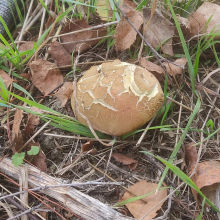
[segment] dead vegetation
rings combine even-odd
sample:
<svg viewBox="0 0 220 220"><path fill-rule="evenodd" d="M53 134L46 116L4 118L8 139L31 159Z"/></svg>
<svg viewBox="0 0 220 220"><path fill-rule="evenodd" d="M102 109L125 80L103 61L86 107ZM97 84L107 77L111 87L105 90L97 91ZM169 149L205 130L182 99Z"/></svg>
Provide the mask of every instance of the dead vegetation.
<svg viewBox="0 0 220 220"><path fill-rule="evenodd" d="M1 126L0 150L1 154L0 167L1 176L0 219L135 219L144 220L159 219L220 219L219 190L220 177L219 152L220 142L219 137L220 117L219 88L219 42L220 6L218 2L188 1L173 1L173 8L170 1L153 1L148 4L144 1L137 3L125 0L118 4L112 0L107 3L102 1L76 4L72 3L46 0L48 11L43 7L42 1L30 1L25 4L26 13L22 28L16 32L15 37L5 42L1 36L0 76L1 94L0 110ZM149 72L164 92L164 105L155 98L155 85L146 89L143 83L149 83L142 74L137 80L138 72L126 73L125 62L131 64L131 69L137 65L139 69ZM146 110L150 116L148 120L131 130L126 127L133 119L137 124L139 112ZM120 118L107 112L101 113L100 108L91 109L91 104L115 111L118 106ZM151 102L151 109L137 108L146 95ZM115 99L126 92L127 104L124 95L117 106L108 103L116 103ZM80 111L74 109L76 104L71 104L70 98L74 102L78 98ZM103 114L100 128L97 122L99 114ZM116 123L110 132L108 126L112 123ZM88 114L80 114L84 109L88 109ZM133 107L137 112L130 112ZM87 76L88 82L84 83Z"/></svg>

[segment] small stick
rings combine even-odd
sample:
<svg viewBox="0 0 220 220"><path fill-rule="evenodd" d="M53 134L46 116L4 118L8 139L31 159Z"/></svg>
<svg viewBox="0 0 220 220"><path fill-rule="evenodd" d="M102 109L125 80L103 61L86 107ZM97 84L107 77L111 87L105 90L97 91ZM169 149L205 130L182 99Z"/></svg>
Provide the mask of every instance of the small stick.
<svg viewBox="0 0 220 220"><path fill-rule="evenodd" d="M142 134L137 143L135 147L139 147L139 146L144 138L148 130L155 118L157 114L160 109L159 109L150 121Z"/></svg>
<svg viewBox="0 0 220 220"><path fill-rule="evenodd" d="M100 142L95 138L81 137L75 136L71 136L61 135L48 133L44 133L44 135L58 137L60 137L74 139L86 140L90 140ZM136 141L125 141L115 140L115 143L123 143L132 144L136 144ZM107 139L102 139L100 140L108 142L111 140ZM142 142L142 144L149 144L149 142Z"/></svg>
<svg viewBox="0 0 220 220"><path fill-rule="evenodd" d="M52 188L65 187L78 187L90 185L105 185L103 186L110 185L122 185L125 183L121 182L101 182L93 181L89 181L87 182L76 182L67 184L53 185L48 185L37 187L32 189L28 189L31 191L35 191L44 190ZM14 196L22 194L27 192L28 191L25 190L21 191L11 194L0 197L0 201L1 200L11 197L15 197Z"/></svg>
<svg viewBox="0 0 220 220"><path fill-rule="evenodd" d="M35 138L48 124L52 121L50 120L44 124L30 139L17 151L20 152Z"/></svg>
<svg viewBox="0 0 220 220"><path fill-rule="evenodd" d="M14 200L11 198L6 198L6 201L10 203L16 207L20 210L24 212L27 211L24 207L19 204ZM37 217L30 213L26 213L26 215L29 215L27 216L34 220L39 220ZM17 218L17 216L14 216L8 219L11 219L9 220L15 219L15 217ZM23 213L22 214L23 216ZM20 214L19 215L20 217Z"/></svg>
<svg viewBox="0 0 220 220"><path fill-rule="evenodd" d="M59 37L68 35L72 34L81 33L79 32L89 31L101 28L103 28L107 27L111 25L117 24L119 21L113 21L115 22L110 22L108 23L95 26L93 26L89 28L81 29L76 31L70 32L63 34L58 35L50 37L48 38L51 39L55 37Z"/></svg>
<svg viewBox="0 0 220 220"><path fill-rule="evenodd" d="M82 65L87 65L98 64L102 63L113 62L113 60L107 60L105 61L97 61L89 62L81 63L77 63L76 67L77 66ZM58 67L50 68L47 70L58 69L62 69L70 67L73 67L73 65L67 65Z"/></svg>
<svg viewBox="0 0 220 220"><path fill-rule="evenodd" d="M43 11L43 15L42 16L40 29L38 39L41 37L43 30L45 17L46 13L46 9L44 7ZM48 4L48 0L45 0L45 4L47 7Z"/></svg>
<svg viewBox="0 0 220 220"><path fill-rule="evenodd" d="M70 42L60 43L63 45L75 43L80 43L87 42L95 40L97 40L107 38L115 36L113 35L108 35L106 36L98 37L89 39L74 41Z"/></svg>
<svg viewBox="0 0 220 220"><path fill-rule="evenodd" d="M194 111L190 108L181 103L180 103L177 101L168 96L165 97L170 100L184 108L192 112Z"/></svg>
<svg viewBox="0 0 220 220"><path fill-rule="evenodd" d="M23 25L22 28L20 35L18 39L18 41L21 41L23 37L24 32L27 25L28 18L30 14L30 10L31 11L34 0L32 0L29 6L28 13L27 14Z"/></svg>

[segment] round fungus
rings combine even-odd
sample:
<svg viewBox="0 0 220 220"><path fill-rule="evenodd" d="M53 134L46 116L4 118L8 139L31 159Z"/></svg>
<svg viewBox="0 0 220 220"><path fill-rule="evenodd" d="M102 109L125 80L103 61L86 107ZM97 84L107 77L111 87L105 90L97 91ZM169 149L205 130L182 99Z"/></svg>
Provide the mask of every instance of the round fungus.
<svg viewBox="0 0 220 220"><path fill-rule="evenodd" d="M98 66L94 66L87 70L77 83L77 87L75 95L73 94L71 102L75 115L79 121L87 125L88 120L94 129L110 135L120 136L133 131L141 127L152 118L163 103L163 92L157 79L148 71L138 66L118 60L112 62L104 63Z"/></svg>

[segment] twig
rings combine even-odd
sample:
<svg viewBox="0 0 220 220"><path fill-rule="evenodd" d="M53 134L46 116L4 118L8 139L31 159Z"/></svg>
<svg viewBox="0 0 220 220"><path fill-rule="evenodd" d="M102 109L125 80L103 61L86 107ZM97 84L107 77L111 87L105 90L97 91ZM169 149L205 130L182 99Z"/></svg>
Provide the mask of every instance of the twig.
<svg viewBox="0 0 220 220"><path fill-rule="evenodd" d="M76 182L67 184L53 185L47 185L39 187L33 188L34 189L30 189L28 190L33 191L46 190L51 188L64 187L68 187L66 186L73 187L78 187L90 185L105 185L103 186L110 185L122 185L125 183L121 182L99 182L93 181L89 181L87 182ZM12 197L28 192L25 190L11 194L0 197L0 201L1 200Z"/></svg>
<svg viewBox="0 0 220 220"><path fill-rule="evenodd" d="M150 121L142 134L137 143L135 147L138 147L144 138L147 132L155 118L157 114L160 109L159 109Z"/></svg>
<svg viewBox="0 0 220 220"><path fill-rule="evenodd" d="M103 39L106 38L113 37L113 35L108 35L106 36L98 37L94 38L81 40L69 42L61 43L62 45L71 44L80 43L87 42L95 40Z"/></svg>
<svg viewBox="0 0 220 220"><path fill-rule="evenodd" d="M29 7L25 20L23 25L22 28L20 35L18 39L18 41L21 41L23 37L24 31L27 25L28 18L30 14L34 0L32 0L29 6Z"/></svg>
<svg viewBox="0 0 220 220"><path fill-rule="evenodd" d="M76 67L77 66L86 65L98 64L103 63L112 62L115 60L108 60L104 61L97 61L89 62L81 63L77 63ZM62 69L70 67L73 67L72 63L71 65L67 65L58 67L49 68L48 70L57 69Z"/></svg>
<svg viewBox="0 0 220 220"><path fill-rule="evenodd" d="M6 201L12 204L18 208L20 210L24 212L28 211L29 212L25 213L29 217L34 220L39 220L36 216L30 213L29 210L27 210L22 206L16 202L16 201L11 198L6 198ZM17 218L17 216L14 216L10 218L7 220L11 219L10 220ZM19 217L24 214L22 213L18 215L20 216Z"/></svg>
<svg viewBox="0 0 220 220"><path fill-rule="evenodd" d="M89 31L101 28L107 27L111 25L117 24L119 21L113 21L115 22L111 22L95 26L93 26L89 28L81 29L76 31L70 32L63 34L62 34L55 36L49 37L49 39L51 39L55 37L59 37L68 35L72 34L81 33L79 32Z"/></svg>
<svg viewBox="0 0 220 220"><path fill-rule="evenodd" d="M61 135L49 133L44 133L44 135L57 137L66 138L75 139L88 140L97 141L97 142L99 141L95 138L82 137L78 136L73 136ZM115 140L115 143L124 143L131 144L135 144L138 142L134 141L125 141ZM100 139L100 140L108 142L111 140L108 139ZM142 142L142 144L149 144L149 142Z"/></svg>
<svg viewBox="0 0 220 220"><path fill-rule="evenodd" d="M47 9L43 8L43 15L42 16L40 29L38 39L41 37L43 31L44 23L45 18L46 10ZM45 5L48 5L48 0L45 0Z"/></svg>
<svg viewBox="0 0 220 220"><path fill-rule="evenodd" d="M44 124L30 139L17 151L20 152L35 138L48 124L52 121L50 120Z"/></svg>
<svg viewBox="0 0 220 220"><path fill-rule="evenodd" d="M23 203L16 195L18 195L22 193L21 192L17 192L17 193L15 196L15 192L14 194L14 198L24 205L25 207L29 209L30 208L27 204ZM11 197L9 196L13 194L6 188L2 185L0 185L2 189L3 189L7 192L11 194L7 196ZM33 214L36 214L40 219L44 220L44 218L40 215L38 213L34 212Z"/></svg>
<svg viewBox="0 0 220 220"><path fill-rule="evenodd" d="M175 100L168 96L166 96L166 98L177 104L182 107L192 112L193 112L193 110L187 106Z"/></svg>
<svg viewBox="0 0 220 220"><path fill-rule="evenodd" d="M154 220L162 220L166 219L168 214L169 214L171 208L172 200L172 195L171 193L168 199L168 205L167 209L163 215L164 216L157 217L159 218L151 219ZM169 190L172 192L172 189Z"/></svg>

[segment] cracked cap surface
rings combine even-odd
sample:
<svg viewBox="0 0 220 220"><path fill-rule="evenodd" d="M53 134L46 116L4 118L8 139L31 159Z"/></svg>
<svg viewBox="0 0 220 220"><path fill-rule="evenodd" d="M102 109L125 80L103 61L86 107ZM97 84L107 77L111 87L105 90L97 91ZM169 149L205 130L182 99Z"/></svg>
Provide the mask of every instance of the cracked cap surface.
<svg viewBox="0 0 220 220"><path fill-rule="evenodd" d="M74 100L74 93L71 100L72 107L79 121L87 125L87 121L88 119L94 129L111 135L120 136L138 129L151 119L163 103L163 92L157 79L148 71L136 65L123 62L116 60L114 62L104 63L98 66L94 66L85 72L84 76L80 78L77 84L76 96L76 100Z"/></svg>

